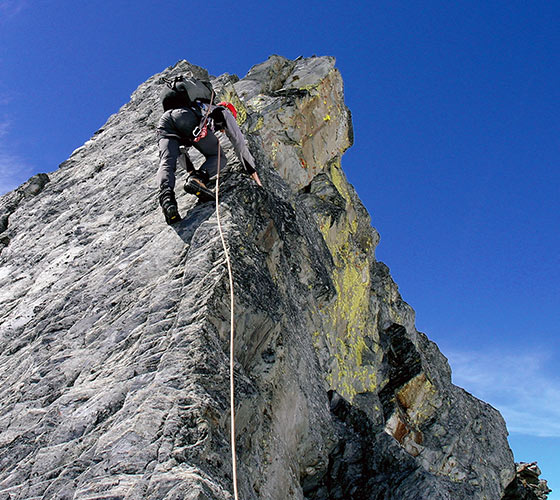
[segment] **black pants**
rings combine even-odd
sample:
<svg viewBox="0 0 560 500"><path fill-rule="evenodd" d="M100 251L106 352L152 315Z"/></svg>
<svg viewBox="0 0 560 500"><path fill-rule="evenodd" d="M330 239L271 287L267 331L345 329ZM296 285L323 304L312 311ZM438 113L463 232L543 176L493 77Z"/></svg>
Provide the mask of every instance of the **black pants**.
<svg viewBox="0 0 560 500"><path fill-rule="evenodd" d="M218 150L220 150L220 168L225 167L227 160L223 151L219 146L218 140L214 133L208 129L206 137L197 142L191 142L193 129L200 124L200 118L189 108L178 108L164 112L158 124L159 169L157 176L158 186L166 185L173 189L175 185L175 173L178 159L181 153L179 147L182 143L191 145L205 157L205 161L200 168L210 179L216 176L218 163Z"/></svg>

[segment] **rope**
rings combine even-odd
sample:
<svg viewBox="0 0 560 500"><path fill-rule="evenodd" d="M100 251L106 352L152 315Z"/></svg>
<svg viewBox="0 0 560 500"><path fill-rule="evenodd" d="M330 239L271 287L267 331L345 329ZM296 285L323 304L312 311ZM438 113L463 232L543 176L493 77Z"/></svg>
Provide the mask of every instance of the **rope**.
<svg viewBox="0 0 560 500"><path fill-rule="evenodd" d="M232 467L232 475L234 495L234 499L238 500L237 477L237 464L236 451L235 428L234 368L234 299L233 276L230 258L226 244L221 224L221 220L219 206L219 192L220 170L220 158L221 154L219 140L218 143L217 177L215 194L216 200L216 208L218 227L228 269L230 293L230 308L231 312L230 321L230 407L231 429L231 445Z"/></svg>

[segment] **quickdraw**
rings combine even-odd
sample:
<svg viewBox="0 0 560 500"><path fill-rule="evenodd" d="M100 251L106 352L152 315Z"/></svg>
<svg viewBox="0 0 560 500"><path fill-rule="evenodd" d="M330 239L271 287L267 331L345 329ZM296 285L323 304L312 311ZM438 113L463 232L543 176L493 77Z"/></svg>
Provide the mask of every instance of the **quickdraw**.
<svg viewBox="0 0 560 500"><path fill-rule="evenodd" d="M193 142L198 142L202 139L207 136L208 130L208 120L212 103L214 98L214 90L212 90L210 101L210 103L207 107L205 114L199 126L195 127L193 131L193 138L194 136Z"/></svg>
<svg viewBox="0 0 560 500"><path fill-rule="evenodd" d="M207 136L208 131L208 127L207 123L205 123L201 125L203 126L198 126L194 129L193 134L193 138L194 136L193 142L198 142L202 139Z"/></svg>

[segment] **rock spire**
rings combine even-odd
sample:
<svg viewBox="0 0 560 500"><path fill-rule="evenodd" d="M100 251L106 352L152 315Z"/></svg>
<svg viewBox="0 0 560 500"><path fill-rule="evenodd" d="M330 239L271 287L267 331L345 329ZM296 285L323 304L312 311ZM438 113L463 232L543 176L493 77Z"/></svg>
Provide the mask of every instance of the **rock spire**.
<svg viewBox="0 0 560 500"><path fill-rule="evenodd" d="M435 344L415 329L414 312L402 299L386 265L374 258L379 236L341 166L342 154L353 142L351 115L344 103L342 78L332 57L287 59L274 55L240 79L226 74L212 80L219 98L233 102L266 188L259 188L244 175L223 138L231 162L222 182L221 209L235 277L237 438L240 497L245 500L406 499L446 500L501 499L516 473L503 419L497 410L452 384L448 363ZM229 299L225 264L217 229L215 208L176 189L183 222L167 227L157 204L155 177L157 162L155 128L160 115L158 79L188 72L207 77L206 71L182 61L140 85L126 104L55 172L38 175L0 200L0 499L232 499L228 403Z"/></svg>

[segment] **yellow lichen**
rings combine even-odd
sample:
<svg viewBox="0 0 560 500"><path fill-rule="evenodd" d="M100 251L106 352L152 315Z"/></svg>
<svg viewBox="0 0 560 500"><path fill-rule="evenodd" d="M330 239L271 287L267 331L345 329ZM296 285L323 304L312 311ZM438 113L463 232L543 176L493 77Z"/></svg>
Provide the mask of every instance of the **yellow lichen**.
<svg viewBox="0 0 560 500"><path fill-rule="evenodd" d="M252 129L251 128L251 132L256 132L263 128L264 124L264 120L263 116L259 116L256 123Z"/></svg>
<svg viewBox="0 0 560 500"><path fill-rule="evenodd" d="M334 353L335 366L328 383L344 397L350 400L359 392L372 391L377 387L377 377L374 369L370 366L363 366L363 353L367 348L365 336L374 336L373 326L369 323L370 275L369 270L370 266L369 257L356 251L353 247L351 241L358 228L355 217L341 219L333 226L330 217L325 217L318 224L335 263L333 279L336 292L336 299L326 311L333 331L337 333L334 343L329 341Z"/></svg>
<svg viewBox="0 0 560 500"><path fill-rule="evenodd" d="M273 142L271 146L271 157L273 161L275 161L277 154L279 150L279 143L277 142Z"/></svg>
<svg viewBox="0 0 560 500"><path fill-rule="evenodd" d="M344 108L329 106L334 97L328 92L315 92L296 102L297 112L291 120L292 127L300 132L303 160L312 168L317 168L326 172L334 185L347 204L345 212L336 220L329 216L319 216L318 227L332 256L334 268L331 276L336 293L333 302L321 304L318 308L325 325L324 331L313 334L314 341L320 334L322 339L321 348L326 348L330 357L328 374L326 380L330 387L350 401L359 393L375 390L379 384L375 360L371 362L371 355L380 358L382 354L375 340L377 336L375 322L372 318L370 290L371 286L370 270L371 258L369 251L357 248L355 240L363 240L356 210L353 204L353 196L340 165L340 158L330 161L326 159L324 144L333 132L332 124ZM369 350L366 336L374 341L373 349ZM320 342L313 342L317 347ZM368 358L368 364L363 363Z"/></svg>
<svg viewBox="0 0 560 500"><path fill-rule="evenodd" d="M234 105L237 111L237 120L238 124L242 124L246 121L248 114L246 107L240 99L236 92L232 89L228 89L223 96L223 100L230 102Z"/></svg>

